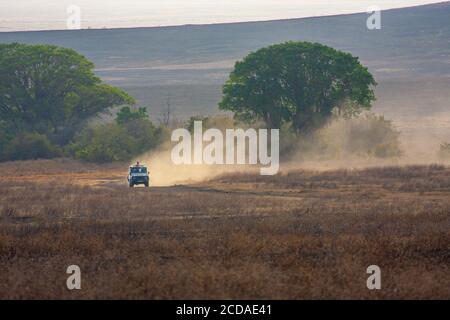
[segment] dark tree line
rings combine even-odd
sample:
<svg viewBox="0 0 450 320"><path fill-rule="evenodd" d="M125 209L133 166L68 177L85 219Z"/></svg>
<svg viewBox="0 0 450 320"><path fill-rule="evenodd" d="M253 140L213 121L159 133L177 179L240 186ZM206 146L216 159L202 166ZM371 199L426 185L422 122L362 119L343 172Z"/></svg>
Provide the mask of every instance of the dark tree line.
<svg viewBox="0 0 450 320"><path fill-rule="evenodd" d="M160 133L149 120L145 109L141 108L134 112L129 106L135 104L135 99L120 89L102 83L93 71L94 65L83 56L71 49L47 45L29 45L15 43L11 44L0 44L0 160L8 160L44 158L66 155L70 155L92 161L101 161L124 160L155 145L159 140ZM126 105L118 114L117 123L108 127L102 126L95 130L86 126L87 122L97 115L113 107Z"/></svg>
<svg viewBox="0 0 450 320"><path fill-rule="evenodd" d="M163 130L154 126L149 120L145 108L134 109L129 107L137 102L121 89L104 84L93 72L94 64L72 49L46 45L13 44L0 44L0 160L9 160L69 155L92 161L104 161L123 160L158 144L163 136ZM255 51L237 63L223 89L223 98L219 105L219 109L233 111L236 118L250 122L262 119L269 128L279 128L287 123L298 134L310 133L319 128L335 113L353 116L370 107L374 98L373 87L376 83L366 67L362 66L356 57L320 44L304 42L287 42ZM115 106L122 106L115 122L93 128L85 125L95 116Z"/></svg>

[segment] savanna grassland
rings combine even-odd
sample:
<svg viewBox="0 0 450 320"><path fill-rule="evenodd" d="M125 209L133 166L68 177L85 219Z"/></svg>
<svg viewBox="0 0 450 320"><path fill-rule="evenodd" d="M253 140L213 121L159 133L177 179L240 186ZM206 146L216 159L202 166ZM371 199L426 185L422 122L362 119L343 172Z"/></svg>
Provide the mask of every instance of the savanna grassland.
<svg viewBox="0 0 450 320"><path fill-rule="evenodd" d="M129 189L126 183L126 165L93 166L67 160L0 163L0 299L26 298L75 299L81 298L212 299L310 299L314 298L411 299L450 299L450 168L438 165L374 168L359 170L313 171L293 170L271 177L240 173L225 175L199 184ZM66 267L73 264L79 265L82 273L82 290L69 291L66 287ZM367 267L374 264L380 266L382 273L382 289L373 291L366 289Z"/></svg>

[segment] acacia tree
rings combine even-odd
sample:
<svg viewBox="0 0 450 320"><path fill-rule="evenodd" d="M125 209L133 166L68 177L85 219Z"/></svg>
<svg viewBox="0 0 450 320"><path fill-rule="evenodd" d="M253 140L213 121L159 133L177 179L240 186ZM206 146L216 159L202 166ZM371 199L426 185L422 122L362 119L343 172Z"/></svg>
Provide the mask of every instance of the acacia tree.
<svg viewBox="0 0 450 320"><path fill-rule="evenodd" d="M220 109L233 111L238 119L249 121L262 118L270 128L279 128L283 122L290 122L297 133L308 133L324 124L335 111L351 105L352 114L358 114L364 109L369 109L375 97L372 88L377 84L367 69L359 63L358 58L351 55L317 43L301 42L288 42L261 49L246 56L242 61L238 61L223 88L223 98L219 105Z"/></svg>
<svg viewBox="0 0 450 320"><path fill-rule="evenodd" d="M103 84L99 78L95 76L93 71L94 65L83 56L75 51L70 49L47 45L29 45L14 43L12 44L0 44L0 123L7 125L12 131L19 132L28 131L46 135L54 143L61 145L68 143L77 131L79 131L87 119L115 105L132 104L136 101L123 91L117 88Z"/></svg>

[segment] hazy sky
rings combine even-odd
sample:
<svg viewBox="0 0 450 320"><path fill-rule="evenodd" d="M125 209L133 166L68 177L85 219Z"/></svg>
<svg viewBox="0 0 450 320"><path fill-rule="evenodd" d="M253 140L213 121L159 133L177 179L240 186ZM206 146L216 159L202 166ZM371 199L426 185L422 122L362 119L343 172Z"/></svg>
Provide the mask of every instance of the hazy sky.
<svg viewBox="0 0 450 320"><path fill-rule="evenodd" d="M56 29L66 29L68 15L67 10L69 5L77 5L81 11L81 28L162 26L173 25L265 20L314 16L344 13L365 12L369 6L375 5L383 9L441 2L433 0L293 0L0 0L0 31L29 30Z"/></svg>

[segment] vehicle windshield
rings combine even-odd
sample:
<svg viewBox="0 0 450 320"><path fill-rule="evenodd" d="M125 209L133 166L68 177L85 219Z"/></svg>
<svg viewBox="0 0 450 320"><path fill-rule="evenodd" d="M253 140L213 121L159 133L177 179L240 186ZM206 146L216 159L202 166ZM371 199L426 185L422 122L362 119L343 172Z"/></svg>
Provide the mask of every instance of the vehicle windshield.
<svg viewBox="0 0 450 320"><path fill-rule="evenodd" d="M130 167L130 172L133 173L147 173L147 168L145 167L132 167L131 169Z"/></svg>

